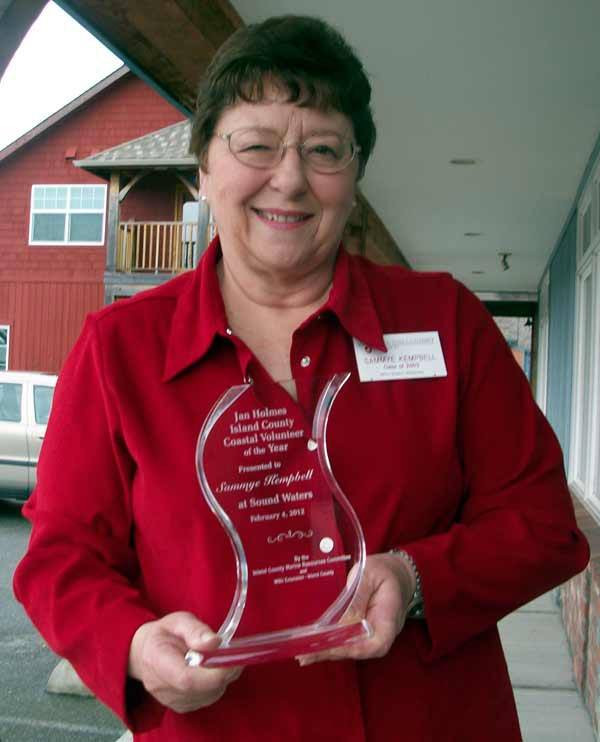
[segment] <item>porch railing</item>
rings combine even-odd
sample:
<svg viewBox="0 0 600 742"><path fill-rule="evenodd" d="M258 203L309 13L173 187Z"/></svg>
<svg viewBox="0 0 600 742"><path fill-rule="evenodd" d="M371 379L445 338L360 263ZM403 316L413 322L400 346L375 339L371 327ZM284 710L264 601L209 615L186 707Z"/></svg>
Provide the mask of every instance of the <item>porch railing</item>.
<svg viewBox="0 0 600 742"><path fill-rule="evenodd" d="M195 248L198 235L198 224L183 222L119 222L115 270L119 272L134 273L177 273L193 267Z"/></svg>

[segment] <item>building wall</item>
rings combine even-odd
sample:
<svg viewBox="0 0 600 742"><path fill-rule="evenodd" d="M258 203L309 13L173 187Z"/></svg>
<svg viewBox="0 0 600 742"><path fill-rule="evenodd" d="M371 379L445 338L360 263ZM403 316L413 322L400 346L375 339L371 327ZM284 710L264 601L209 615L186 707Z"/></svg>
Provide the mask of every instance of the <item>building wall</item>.
<svg viewBox="0 0 600 742"><path fill-rule="evenodd" d="M571 392L573 368L573 338L575 318L576 225L576 214L571 219L550 265L548 361L548 380L546 414L555 431L563 449L565 463L568 462L570 430L571 404Z"/></svg>
<svg viewBox="0 0 600 742"><path fill-rule="evenodd" d="M576 252L577 218L575 213L570 220L550 266L548 377L546 413L560 441L567 467L569 461L574 350L576 291ZM562 586L559 592L563 622L571 654L573 671L576 684L589 711L596 731L600 733L600 559L592 554L590 565L579 575ZM581 512L579 504L576 509Z"/></svg>
<svg viewBox="0 0 600 742"><path fill-rule="evenodd" d="M31 193L33 184L93 184L106 182L89 173L73 166L72 161L122 143L181 120L181 113L135 76L129 73L0 163L0 201L3 217L0 223L0 325L10 325L10 345L9 368L57 372L78 334L85 314L102 306L105 247L52 247L28 245ZM166 208L172 219L173 207L171 202Z"/></svg>
<svg viewBox="0 0 600 742"><path fill-rule="evenodd" d="M0 285L0 303L3 316L12 317L9 353L9 368L13 370L48 371L58 371L70 348L77 337L88 312L103 305L103 282L93 281L80 281L64 282L39 280L4 282ZM25 338L26 342L13 342L15 338Z"/></svg>
<svg viewBox="0 0 600 742"><path fill-rule="evenodd" d="M575 681L589 712L596 731L600 739L600 557L593 557L588 567L579 575L561 587L560 592L561 611L573 664L573 670Z"/></svg>
<svg viewBox="0 0 600 742"><path fill-rule="evenodd" d="M574 381L574 345L576 326L577 213L573 213L550 265L548 388L547 414L560 440L567 465L569 461L572 412L572 388ZM578 499L573 497L579 524L590 540L591 560L585 571L561 587L559 592L562 616L571 653L575 680L590 714L597 734L600 740L600 533L597 522ZM580 197L589 179L593 164L600 155L600 141L599 137L581 182L576 201Z"/></svg>

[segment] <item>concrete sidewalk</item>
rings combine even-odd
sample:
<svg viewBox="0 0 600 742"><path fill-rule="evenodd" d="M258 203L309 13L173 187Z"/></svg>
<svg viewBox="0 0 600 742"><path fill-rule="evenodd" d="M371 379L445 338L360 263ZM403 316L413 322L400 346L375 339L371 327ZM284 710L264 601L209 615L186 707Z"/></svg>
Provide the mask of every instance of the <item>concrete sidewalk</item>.
<svg viewBox="0 0 600 742"><path fill-rule="evenodd" d="M589 715L575 686L571 666L571 660L559 611L553 595L549 593L505 618L499 625L518 708L524 742L596 742L597 738L594 732Z"/></svg>

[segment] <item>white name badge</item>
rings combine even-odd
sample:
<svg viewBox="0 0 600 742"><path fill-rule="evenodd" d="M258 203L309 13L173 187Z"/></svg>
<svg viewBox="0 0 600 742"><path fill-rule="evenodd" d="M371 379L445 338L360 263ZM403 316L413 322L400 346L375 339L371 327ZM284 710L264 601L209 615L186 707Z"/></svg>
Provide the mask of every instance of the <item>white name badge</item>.
<svg viewBox="0 0 600 742"><path fill-rule="evenodd" d="M405 379L443 377L448 375L437 330L429 332L403 333L389 333L383 335L387 351L380 351L365 345L353 338L359 376L362 382Z"/></svg>

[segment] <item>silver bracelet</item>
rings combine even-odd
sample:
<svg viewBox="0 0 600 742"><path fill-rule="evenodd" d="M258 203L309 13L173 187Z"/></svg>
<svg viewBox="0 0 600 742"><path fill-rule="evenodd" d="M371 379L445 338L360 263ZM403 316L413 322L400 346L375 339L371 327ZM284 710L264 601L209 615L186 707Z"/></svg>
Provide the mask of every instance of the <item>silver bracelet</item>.
<svg viewBox="0 0 600 742"><path fill-rule="evenodd" d="M411 555L404 550L400 549L390 549L389 553L402 558L412 567L415 575L415 589L408 606L407 613L407 618L417 618L421 619L425 617L425 612L420 574L414 560Z"/></svg>

